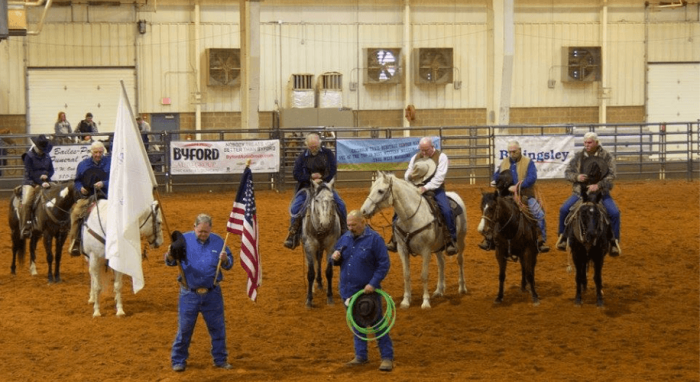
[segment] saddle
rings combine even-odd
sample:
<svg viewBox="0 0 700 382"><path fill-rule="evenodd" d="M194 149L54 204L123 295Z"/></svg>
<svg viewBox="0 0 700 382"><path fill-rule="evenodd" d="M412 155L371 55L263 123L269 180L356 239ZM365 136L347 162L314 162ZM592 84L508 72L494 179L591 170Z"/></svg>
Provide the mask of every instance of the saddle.
<svg viewBox="0 0 700 382"><path fill-rule="evenodd" d="M427 191L422 195L428 203L432 215L436 216L436 220L439 228L443 230L443 244L441 249L444 250L449 241L446 240L451 237L446 221L438 205L433 191ZM460 215L464 212L459 204L448 196L449 207L456 222L456 217Z"/></svg>

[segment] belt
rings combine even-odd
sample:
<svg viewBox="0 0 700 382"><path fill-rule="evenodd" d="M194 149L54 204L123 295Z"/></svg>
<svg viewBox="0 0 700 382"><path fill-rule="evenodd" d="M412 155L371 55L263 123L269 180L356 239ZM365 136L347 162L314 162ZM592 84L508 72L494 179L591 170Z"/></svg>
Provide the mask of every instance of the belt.
<svg viewBox="0 0 700 382"><path fill-rule="evenodd" d="M206 294L216 288L216 285L215 285L211 287L210 287L191 288L190 290L198 294L202 295Z"/></svg>

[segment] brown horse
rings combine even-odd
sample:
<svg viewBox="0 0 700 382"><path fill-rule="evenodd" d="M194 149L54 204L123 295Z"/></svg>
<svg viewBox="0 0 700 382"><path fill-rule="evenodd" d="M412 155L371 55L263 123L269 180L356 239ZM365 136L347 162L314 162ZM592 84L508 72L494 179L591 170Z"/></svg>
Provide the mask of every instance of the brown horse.
<svg viewBox="0 0 700 382"><path fill-rule="evenodd" d="M36 256L36 249L39 239L42 237L47 256L48 272L48 282L61 282L60 265L63 246L66 240L70 226L70 210L75 201L73 180L68 182L52 184L50 188L41 190L37 196L32 208L34 216L30 241L30 271L32 275L36 274L35 260ZM14 275L16 267L15 262L17 258L22 265L26 246L25 239L21 238L18 210L20 196L14 193L10 199L9 219L13 248L13 258L11 270ZM55 253L52 249L52 245L55 237ZM55 258L55 268L52 267Z"/></svg>
<svg viewBox="0 0 700 382"><path fill-rule="evenodd" d="M499 266L499 291L494 303L501 303L503 299L507 262L507 258L517 258L521 264L521 290L525 292L529 283L533 303L535 306L539 305L539 299L535 287L535 270L538 252L537 245L537 224L528 213L522 211L512 196L502 196L503 190L490 193L483 193L481 203L482 217L478 230L483 236L492 235L495 243L496 256Z"/></svg>

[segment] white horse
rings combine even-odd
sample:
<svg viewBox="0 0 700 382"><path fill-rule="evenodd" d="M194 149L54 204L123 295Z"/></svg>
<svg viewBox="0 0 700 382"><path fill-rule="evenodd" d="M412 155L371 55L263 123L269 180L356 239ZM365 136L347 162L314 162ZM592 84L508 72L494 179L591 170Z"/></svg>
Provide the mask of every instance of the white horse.
<svg viewBox="0 0 700 382"><path fill-rule="evenodd" d="M341 234L340 218L336 212L336 204L334 200L333 186L335 179L330 182L318 184L312 181L313 188L307 199L309 203L302 225L302 239L307 267L307 278L308 282L306 306L310 308L312 304L314 285L314 279L319 289L323 290L323 284L321 270L326 265L325 271L327 282L327 304L333 305L332 287L333 269L331 262L323 261L323 253L326 252L326 258L332 254L334 246Z"/></svg>
<svg viewBox="0 0 700 382"><path fill-rule="evenodd" d="M438 265L438 282L433 297L443 296L445 290L444 267L444 258L442 253L444 230L438 226L438 219L431 211L428 203L414 185L391 174L377 172L377 178L371 186L370 193L361 208L361 212L365 217L370 217L380 209L392 205L398 217L394 230L397 243L397 248L403 265L404 285L404 294L401 308L408 308L411 300L411 290L409 254L421 256L423 260L421 277L423 284L423 302L421 306L424 310L430 308L430 297L428 289L428 270L431 254L435 252ZM457 258L459 266L459 293L467 293L464 277L463 262L463 254L467 229L466 209L461 198L455 192L447 192L448 197L460 205L463 213L456 217L457 241Z"/></svg>
<svg viewBox="0 0 700 382"><path fill-rule="evenodd" d="M91 286L88 304L94 304L93 317L100 317L99 297L102 287L100 276L105 264L105 236L108 212L108 201L101 198L91 210L82 227L82 252L89 256L89 270L91 278ZM145 237L152 248L157 248L163 243L162 222L162 211L157 201L153 201L150 209L142 214L139 219L141 237ZM121 293L122 285L122 273L114 270L114 288L117 316L124 316Z"/></svg>

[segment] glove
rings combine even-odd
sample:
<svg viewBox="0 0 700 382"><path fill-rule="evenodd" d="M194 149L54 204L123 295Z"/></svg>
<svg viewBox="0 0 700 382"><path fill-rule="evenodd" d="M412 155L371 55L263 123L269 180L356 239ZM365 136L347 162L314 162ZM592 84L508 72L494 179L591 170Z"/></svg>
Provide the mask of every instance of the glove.
<svg viewBox="0 0 700 382"><path fill-rule="evenodd" d="M47 182L43 182L42 185L43 188L49 188L50 186L51 185Z"/></svg>
<svg viewBox="0 0 700 382"><path fill-rule="evenodd" d="M174 231L171 235L172 243L170 246L170 254L175 260L180 261L184 261L186 258L186 242L184 237L180 231Z"/></svg>
<svg viewBox="0 0 700 382"><path fill-rule="evenodd" d="M495 189L496 185L496 181L491 181L490 183L490 187L494 187Z"/></svg>
<svg viewBox="0 0 700 382"><path fill-rule="evenodd" d="M39 177L41 178L39 179L44 181L48 179L48 176L46 175L42 175Z"/></svg>

